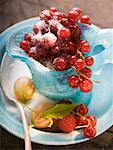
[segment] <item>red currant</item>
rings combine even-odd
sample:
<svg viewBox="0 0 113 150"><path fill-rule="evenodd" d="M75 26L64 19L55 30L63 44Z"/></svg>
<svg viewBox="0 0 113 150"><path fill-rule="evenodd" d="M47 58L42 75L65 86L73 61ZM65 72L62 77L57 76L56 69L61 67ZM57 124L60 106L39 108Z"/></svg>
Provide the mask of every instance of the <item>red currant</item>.
<svg viewBox="0 0 113 150"><path fill-rule="evenodd" d="M60 54L60 50L59 46L55 45L54 45L51 50L51 52L52 54L57 56L58 55Z"/></svg>
<svg viewBox="0 0 113 150"><path fill-rule="evenodd" d="M55 68L55 70L59 71L63 71L67 69L68 63L66 59L65 58L57 57L54 61L53 63Z"/></svg>
<svg viewBox="0 0 113 150"><path fill-rule="evenodd" d="M70 22L66 19L65 19L61 21L61 23L64 27L69 28ZM75 23L74 22L74 24L75 24Z"/></svg>
<svg viewBox="0 0 113 150"><path fill-rule="evenodd" d="M53 34L57 35L58 28L55 26L51 26L50 29Z"/></svg>
<svg viewBox="0 0 113 150"><path fill-rule="evenodd" d="M91 69L86 67L81 72L82 74L80 74L80 77L81 79L87 79L83 75L85 75L86 77L90 78L92 74L92 72ZM82 75L82 74L84 74Z"/></svg>
<svg viewBox="0 0 113 150"><path fill-rule="evenodd" d="M94 127L90 126L87 127L83 129L84 135L85 137L90 138L94 137L96 134L96 129Z"/></svg>
<svg viewBox="0 0 113 150"><path fill-rule="evenodd" d="M89 16L85 15L80 18L80 22L83 23L91 25L91 18Z"/></svg>
<svg viewBox="0 0 113 150"><path fill-rule="evenodd" d="M39 14L41 15L39 15L41 20L45 20L47 22L49 20L53 19L53 15L52 11L48 10L44 10Z"/></svg>
<svg viewBox="0 0 113 150"><path fill-rule="evenodd" d="M31 47L33 47L37 45L39 43L41 43L35 39L31 39L30 44Z"/></svg>
<svg viewBox="0 0 113 150"><path fill-rule="evenodd" d="M33 30L36 35L39 31L38 26L36 24L33 26Z"/></svg>
<svg viewBox="0 0 113 150"><path fill-rule="evenodd" d="M93 128L95 126L97 121L96 122L96 117L94 116L86 116L86 117L89 121L90 124Z"/></svg>
<svg viewBox="0 0 113 150"><path fill-rule="evenodd" d="M91 91L93 87L93 84L91 80L84 79L81 81L80 82L79 87L80 85L80 90L86 93Z"/></svg>
<svg viewBox="0 0 113 150"><path fill-rule="evenodd" d="M44 33L42 40L42 45L47 48L52 48L54 45L57 39L57 38L53 33L49 33L49 32L45 34Z"/></svg>
<svg viewBox="0 0 113 150"><path fill-rule="evenodd" d="M69 86L73 88L78 88L79 84L79 80L80 81L78 76L71 76L70 78L69 76L68 82Z"/></svg>
<svg viewBox="0 0 113 150"><path fill-rule="evenodd" d="M29 42L24 40L20 42L20 48L21 48L27 53L29 49Z"/></svg>
<svg viewBox="0 0 113 150"><path fill-rule="evenodd" d="M33 33L29 33L25 34L24 38L25 40L30 42L32 37L33 37Z"/></svg>
<svg viewBox="0 0 113 150"><path fill-rule="evenodd" d="M87 66L92 66L94 63L94 58L89 56L90 57L86 57L85 59L85 62Z"/></svg>
<svg viewBox="0 0 113 150"><path fill-rule="evenodd" d="M56 12L55 15L55 19L59 20L60 21L64 20L62 19L67 19L66 15L64 13L60 12Z"/></svg>
<svg viewBox="0 0 113 150"><path fill-rule="evenodd" d="M74 48L74 44L72 42L68 42L64 45L63 50L63 51L69 54L71 54L73 52Z"/></svg>
<svg viewBox="0 0 113 150"><path fill-rule="evenodd" d="M80 42L81 49L83 53L88 53L90 50L90 46L88 42L83 40Z"/></svg>
<svg viewBox="0 0 113 150"><path fill-rule="evenodd" d="M69 28L71 32L71 39L74 43L75 42L78 40L76 39L80 39L80 37L82 33L82 32L79 26L75 25L74 26L70 26ZM79 42L80 44L80 41Z"/></svg>
<svg viewBox="0 0 113 150"><path fill-rule="evenodd" d="M42 28L41 31L42 34L48 33L47 32L46 28Z"/></svg>
<svg viewBox="0 0 113 150"><path fill-rule="evenodd" d="M58 11L59 10L55 7L51 7L49 10L53 12L53 13Z"/></svg>
<svg viewBox="0 0 113 150"><path fill-rule="evenodd" d="M38 55L42 56L40 58L42 57L47 59L50 54L49 50L45 48L43 46L39 48L37 48Z"/></svg>
<svg viewBox="0 0 113 150"><path fill-rule="evenodd" d="M77 60L78 59L76 55L72 55L74 56L70 56L69 61L70 65L73 66L75 65L75 63Z"/></svg>
<svg viewBox="0 0 113 150"><path fill-rule="evenodd" d="M33 58L33 59L37 59L37 52L36 47L31 47L33 48L30 48L29 52L29 56Z"/></svg>
<svg viewBox="0 0 113 150"><path fill-rule="evenodd" d="M62 27L64 28L60 28L62 29L58 31L58 34L59 38L63 39L64 40L70 38L71 34L69 29Z"/></svg>
<svg viewBox="0 0 113 150"><path fill-rule="evenodd" d="M82 16L82 10L80 8L76 7L75 7L71 10L76 11L78 12L80 17Z"/></svg>
<svg viewBox="0 0 113 150"><path fill-rule="evenodd" d="M79 19L79 13L76 11L69 11L68 16L69 21L77 22Z"/></svg>
<svg viewBox="0 0 113 150"><path fill-rule="evenodd" d="M75 63L75 67L77 70L81 70L84 69L85 65L85 61L82 59L77 59L77 61Z"/></svg>
<svg viewBox="0 0 113 150"><path fill-rule="evenodd" d="M87 114L88 110L88 107L86 105L82 104L81 103L78 107L77 105L76 112L78 113L82 115L83 115Z"/></svg>

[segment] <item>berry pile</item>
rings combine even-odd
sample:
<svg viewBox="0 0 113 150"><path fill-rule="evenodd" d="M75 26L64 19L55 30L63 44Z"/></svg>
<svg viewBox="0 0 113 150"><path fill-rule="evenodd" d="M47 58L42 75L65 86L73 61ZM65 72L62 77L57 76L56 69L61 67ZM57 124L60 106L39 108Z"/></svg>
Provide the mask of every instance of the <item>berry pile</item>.
<svg viewBox="0 0 113 150"><path fill-rule="evenodd" d="M27 33L24 38L24 40L20 42L20 48L21 48L31 57L48 67L49 67L51 63L53 67L56 71L63 71L68 69L72 67L76 70L77 74L77 75L69 77L68 83L71 88L76 88L80 87L81 91L85 92L86 93L91 91L93 86L92 82L90 79L92 72L90 68L89 67L93 65L94 61L94 60L91 56L85 57L86 53L90 52L90 47L89 42L81 39L82 31L78 23L84 23L90 25L91 25L91 20L89 16L83 15L82 9L78 8L74 8L66 14L62 12L60 12L57 8L53 7L49 9L42 11L39 16L41 21L37 23L33 26L33 33Z"/></svg>
<svg viewBox="0 0 113 150"><path fill-rule="evenodd" d="M57 103L53 105L47 104L41 106L40 105L38 109L37 107L37 111L35 114L34 121L33 119L34 127L36 128L44 130L42 131L56 132L60 132L69 133L75 130L82 129L83 129L83 133L85 137L90 138L94 137L96 134L96 127L95 129L96 123L96 117L91 115L86 116L86 115L88 112L88 108L86 105L82 104L77 104L79 105L71 104L73 103L69 100L62 100ZM49 109L45 109L48 107L46 106L51 106ZM39 108L44 108L44 110L42 109Z"/></svg>
<svg viewBox="0 0 113 150"><path fill-rule="evenodd" d="M96 134L96 128L95 130L96 122L96 117L94 116L89 115L87 116L83 116L86 115L88 112L88 108L87 106L83 104L79 104L72 112L67 115L62 119L57 120L56 123L58 127L60 130L61 131L67 133L71 132L75 129L83 128L83 132L85 137L90 138L94 137ZM65 100L62 101L59 103L70 104L70 101L68 100L63 101Z"/></svg>

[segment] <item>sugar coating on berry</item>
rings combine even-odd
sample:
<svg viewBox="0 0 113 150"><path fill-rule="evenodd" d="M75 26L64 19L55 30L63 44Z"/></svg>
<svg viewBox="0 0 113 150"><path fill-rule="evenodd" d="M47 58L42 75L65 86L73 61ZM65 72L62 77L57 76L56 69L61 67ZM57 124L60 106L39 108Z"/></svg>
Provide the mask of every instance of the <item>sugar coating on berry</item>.
<svg viewBox="0 0 113 150"><path fill-rule="evenodd" d="M47 33L45 33L42 37L42 41L43 45L47 48L53 47L53 46L57 40L57 38L53 33L49 32Z"/></svg>
<svg viewBox="0 0 113 150"><path fill-rule="evenodd" d="M40 30L44 28L47 28L48 26L48 24L43 20L40 21L35 24L38 28Z"/></svg>
<svg viewBox="0 0 113 150"><path fill-rule="evenodd" d="M38 34L37 34L33 36L32 36L31 40L42 41L42 34L39 30Z"/></svg>
<svg viewBox="0 0 113 150"><path fill-rule="evenodd" d="M53 18L53 13L49 10L43 10L40 14L40 19L42 20L46 20L47 21Z"/></svg>
<svg viewBox="0 0 113 150"><path fill-rule="evenodd" d="M63 26L58 20L51 19L49 22L50 25L56 27L60 30Z"/></svg>

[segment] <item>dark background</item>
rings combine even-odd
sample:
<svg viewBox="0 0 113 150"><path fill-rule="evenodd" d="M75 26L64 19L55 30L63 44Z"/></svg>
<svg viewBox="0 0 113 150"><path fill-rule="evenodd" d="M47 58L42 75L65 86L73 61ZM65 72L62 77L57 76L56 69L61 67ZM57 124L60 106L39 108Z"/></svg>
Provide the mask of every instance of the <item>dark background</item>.
<svg viewBox="0 0 113 150"><path fill-rule="evenodd" d="M10 26L20 21L31 17L38 16L39 12L42 10L52 6L58 7L61 11L65 11L65 12L71 9L72 7L76 6L82 8L85 14L89 15L92 19L92 22L98 26L102 28L108 27L109 28L113 28L113 0L0 0L0 32L1 32ZM57 150L55 149L61 150L65 150L63 149L69 150L73 149L82 150L80 149L87 150L109 150L113 149L113 127L111 127L111 128L101 135L87 142L80 144L65 146L47 146L36 144L32 144L33 146L33 150L39 150L37 149L44 150ZM14 136L6 131L1 127L0 130L0 150L24 150L24 141Z"/></svg>

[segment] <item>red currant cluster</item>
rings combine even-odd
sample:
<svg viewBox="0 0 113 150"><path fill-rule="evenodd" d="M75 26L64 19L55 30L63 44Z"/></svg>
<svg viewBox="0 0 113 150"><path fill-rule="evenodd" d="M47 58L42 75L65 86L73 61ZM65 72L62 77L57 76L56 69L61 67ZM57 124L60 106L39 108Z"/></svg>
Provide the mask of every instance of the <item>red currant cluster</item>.
<svg viewBox="0 0 113 150"><path fill-rule="evenodd" d="M90 138L94 137L96 134L96 129L95 127L97 123L97 121L96 117L91 115L87 115L88 111L88 107L84 104L79 104L74 107L73 108L69 113L65 114L67 108L66 107L70 108L70 105L73 105L71 101L69 100L60 100L60 101L50 108L49 112L51 112L51 116L50 114L48 115L52 117L53 113L55 117L55 113L51 111L55 110L56 114L56 118L51 118L53 121L53 123L51 127L40 128L44 131L53 132L55 132L60 133L58 132L68 133L73 132L71 131L82 129L85 137ZM63 106L63 110L60 110L60 104L64 104ZM39 129L39 127L34 124L35 127ZM65 115L65 116L61 118L61 117L64 113ZM58 109L55 109L56 104ZM47 115L48 111L48 109L46 113ZM37 123L39 122L37 121L36 121ZM59 118L60 115L60 120Z"/></svg>
<svg viewBox="0 0 113 150"><path fill-rule="evenodd" d="M73 88L77 88L80 87L81 91L86 92L88 92L92 90L93 85L91 80L90 79L92 72L90 68L88 68L88 67L93 65L94 61L92 57L84 57L86 53L90 52L90 46L88 42L84 40L81 40L82 31L81 30L79 26L78 22L83 23L90 25L91 25L91 21L90 17L83 15L82 10L79 8L74 8L66 14L62 12L60 12L57 8L53 7L51 9L45 10L40 13L40 17L41 21L33 26L33 29L34 33L27 33L25 36L23 41L21 41L20 46L29 56L34 58L36 60L44 64L44 60L52 63L56 71L63 71L69 69L70 67L74 67L77 73L77 75L73 76L70 77L68 81L69 82L69 86Z"/></svg>
<svg viewBox="0 0 113 150"><path fill-rule="evenodd" d="M89 115L87 116L83 116L86 115L88 112L88 107L86 105L82 104L79 105L74 109L72 113L69 114L62 119L57 120L56 125L57 123L58 128L63 132L70 132L74 130L75 129L83 128L83 132L85 137L90 138L95 136L96 134L96 130L95 128L96 124L97 120L96 122L96 117L94 116ZM72 103L68 100L64 100L59 102L60 103L66 104L70 104Z"/></svg>

